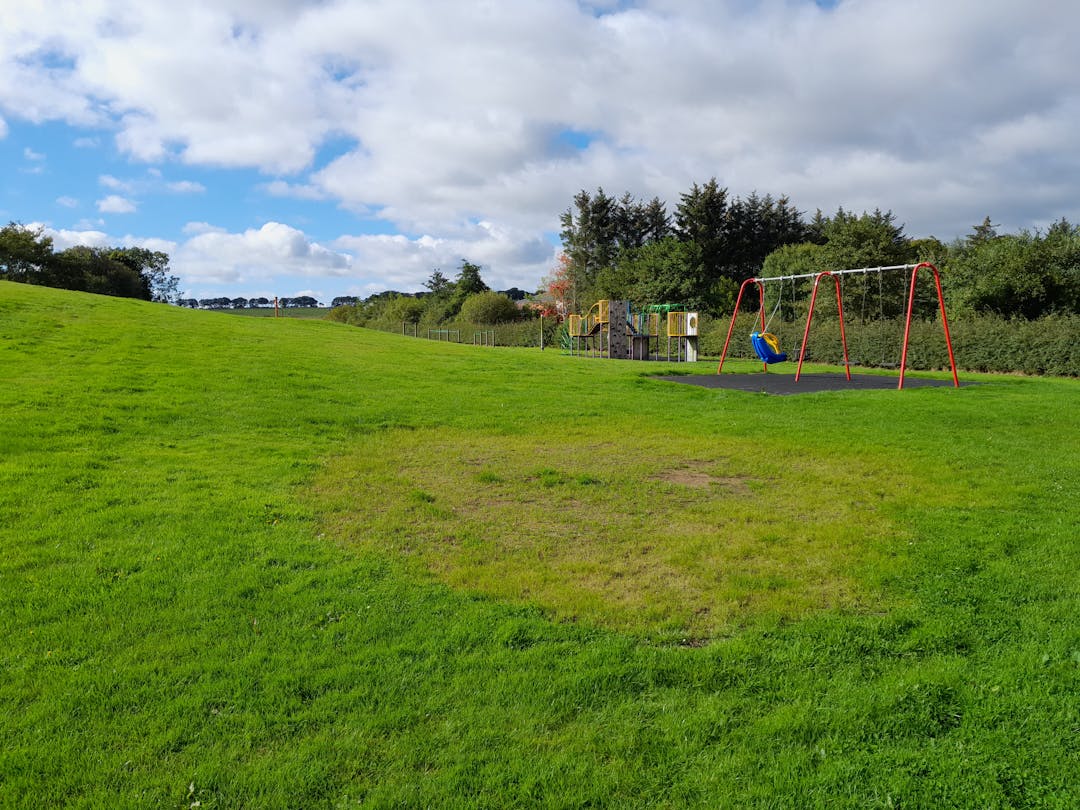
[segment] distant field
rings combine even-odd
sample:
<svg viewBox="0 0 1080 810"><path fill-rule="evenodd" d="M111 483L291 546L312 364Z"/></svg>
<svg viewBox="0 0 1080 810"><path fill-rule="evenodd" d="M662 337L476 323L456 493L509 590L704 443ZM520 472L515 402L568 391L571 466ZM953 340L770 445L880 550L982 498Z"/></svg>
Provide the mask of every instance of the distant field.
<svg viewBox="0 0 1080 810"><path fill-rule="evenodd" d="M489 349L406 338L323 321L244 318L0 282L0 706L0 807L567 807L1073 808L1080 805L1080 408L1080 381L983 376L976 387L827 393L777 398L656 381L649 375L715 369L570 358L549 350Z"/></svg>
<svg viewBox="0 0 1080 810"><path fill-rule="evenodd" d="M297 307L295 308L279 308L278 313L280 317L303 319L322 319L331 311L329 307ZM273 307L267 308L252 308L213 310L217 312L258 317L275 317L275 311Z"/></svg>

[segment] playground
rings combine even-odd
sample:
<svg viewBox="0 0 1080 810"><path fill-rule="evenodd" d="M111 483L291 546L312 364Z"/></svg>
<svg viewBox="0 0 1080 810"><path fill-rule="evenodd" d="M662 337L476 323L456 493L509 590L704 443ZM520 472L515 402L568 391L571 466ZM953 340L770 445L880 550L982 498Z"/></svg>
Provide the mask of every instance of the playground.
<svg viewBox="0 0 1080 810"><path fill-rule="evenodd" d="M602 299L596 302L584 316L573 314L569 315L566 321L570 353L611 359L646 360L663 360L679 362L696 362L698 357L697 340L700 320L697 312L691 312L677 304L665 303L648 305L636 311L630 301ZM662 340L666 351L661 353Z"/></svg>
<svg viewBox="0 0 1080 810"><path fill-rule="evenodd" d="M939 271L932 263L924 263L856 268L745 279L738 290L714 380L672 376L665 379L712 388L753 391L782 395L840 390L859 390L913 387L960 385ZM631 302L600 300L583 316L571 314L567 322L571 353L619 359L643 360L660 359L660 335L667 335L666 360L695 362L698 356L699 314L671 304L648 305L635 312ZM900 347L898 380L877 375L852 375L849 355L842 278L855 275L863 276L863 305L861 321L865 323L866 276L876 276L881 297L883 274L906 273L903 340ZM927 379L906 380L912 320L920 270L932 277L952 382ZM821 281L831 282L835 293L835 319L843 356L843 374L803 375ZM790 283L792 294L790 310L794 319L797 281L812 282L801 342L797 342L797 362L793 375L770 373L770 368L795 359L782 349L780 336L768 330L784 304L784 287ZM748 342L762 364L761 375L722 374L739 318L745 315L742 305L748 290L756 290L758 304ZM766 286L775 286L773 307L766 318ZM666 329L661 331L660 315L667 313ZM873 365L886 365L884 356L881 362ZM676 351L672 358L672 340Z"/></svg>

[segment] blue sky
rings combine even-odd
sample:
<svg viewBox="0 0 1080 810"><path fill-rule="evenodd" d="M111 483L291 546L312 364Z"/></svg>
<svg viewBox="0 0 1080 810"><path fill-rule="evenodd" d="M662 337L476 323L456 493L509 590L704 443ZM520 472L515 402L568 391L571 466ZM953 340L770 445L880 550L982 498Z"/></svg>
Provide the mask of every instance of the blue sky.
<svg viewBox="0 0 1080 810"><path fill-rule="evenodd" d="M204 221L235 232L274 220L292 222L317 240L330 240L342 233L394 233L391 224L323 200L309 200L274 194L267 188L275 179L253 168L221 168L169 160L148 162L134 161L117 151L112 131L75 128L58 121L35 124L15 120L9 123L7 137L0 142L0 163L14 169L19 178L4 189L2 215L8 219L44 221L55 217L77 225L79 221L125 229L134 233L153 233L168 238L179 238L180 230L167 231L170 224ZM320 148L312 167L317 169L346 151L343 144L330 142ZM97 203L110 196L126 199L135 209L128 213L100 212Z"/></svg>
<svg viewBox="0 0 1080 810"><path fill-rule="evenodd" d="M1072 32L1080 29L1080 7L1064 0L1043 0L1037 9L1013 2L841 0L575 2L571 0L474 1L194 0L190 3L59 0L10 6L0 18L0 217L45 228L57 244L136 244L167 251L183 292L192 297L365 295L387 289L418 290L435 267L452 276L463 257L478 263L491 286L535 288L556 261L558 216L581 188L665 199L671 209L690 184L715 177L735 194L787 194L803 211L891 208L911 236L954 238L988 215L1005 230L1043 226L1063 216L1078 222L1080 97Z"/></svg>

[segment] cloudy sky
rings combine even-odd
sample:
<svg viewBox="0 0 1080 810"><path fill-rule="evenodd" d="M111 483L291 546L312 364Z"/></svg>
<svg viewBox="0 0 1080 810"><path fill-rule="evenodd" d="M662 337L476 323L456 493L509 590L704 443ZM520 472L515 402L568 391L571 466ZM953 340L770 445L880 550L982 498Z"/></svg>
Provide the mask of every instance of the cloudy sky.
<svg viewBox="0 0 1080 810"><path fill-rule="evenodd" d="M44 226L58 245L134 244L167 251L187 297L313 295L325 302L338 295L419 289L435 267L452 277L463 257L479 264L490 286L535 289L558 251L558 216L581 188L667 200L672 211L680 193L714 176L733 193L787 194L802 211L891 208L910 236L958 237L988 215L1005 231L1080 218L1080 4L1072 0L606 0L0 0L0 219Z"/></svg>

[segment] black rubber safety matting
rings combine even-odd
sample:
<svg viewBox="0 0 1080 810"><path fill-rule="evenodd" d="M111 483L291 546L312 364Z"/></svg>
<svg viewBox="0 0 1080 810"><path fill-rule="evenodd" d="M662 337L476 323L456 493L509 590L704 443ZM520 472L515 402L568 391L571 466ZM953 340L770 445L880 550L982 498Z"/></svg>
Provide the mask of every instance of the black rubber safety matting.
<svg viewBox="0 0 1080 810"><path fill-rule="evenodd" d="M768 373L728 374L660 376L656 379L710 388L780 395L790 395L836 391L890 389L897 389L899 376L853 374L850 382L843 373L823 373L803 374L797 383L793 374ZM932 379L905 375L904 389L924 387L953 387L952 379ZM961 386L971 385L961 381Z"/></svg>

